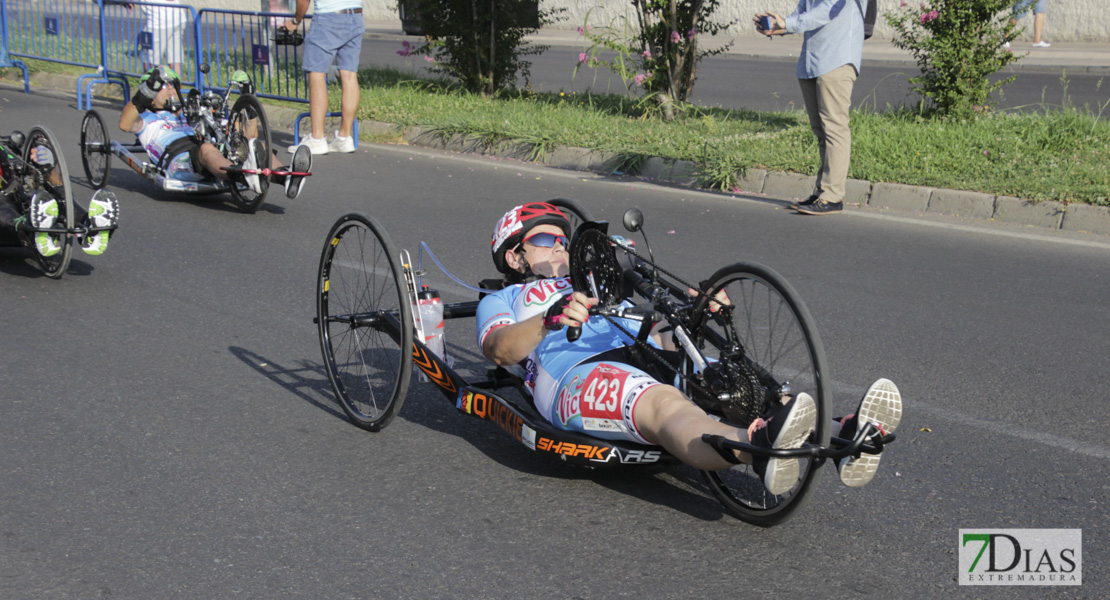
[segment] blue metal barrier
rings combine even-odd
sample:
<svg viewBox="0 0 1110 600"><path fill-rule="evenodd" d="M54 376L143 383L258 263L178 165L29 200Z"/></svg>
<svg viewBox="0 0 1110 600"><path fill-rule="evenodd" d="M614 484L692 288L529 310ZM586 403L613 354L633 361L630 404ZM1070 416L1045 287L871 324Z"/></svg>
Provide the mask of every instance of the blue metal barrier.
<svg viewBox="0 0 1110 600"><path fill-rule="evenodd" d="M24 70L25 91L30 92L26 64L8 57L21 57L85 67L96 71L77 78L77 108L91 107L92 86L99 84L120 84L125 97L131 96L127 77L137 77L156 64L178 64L183 85L222 91L227 88L229 74L237 69L250 73L256 96L308 103L309 89L301 64L305 25L290 35L277 31L292 14L277 12L254 12L214 9L196 10L189 5L164 2L134 2L126 0L0 0L0 66L17 66ZM201 76L199 65L207 62L211 69L206 78Z"/></svg>
<svg viewBox="0 0 1110 600"><path fill-rule="evenodd" d="M307 80L301 69L300 52L304 45L277 44L277 29L292 15L288 13L252 12L212 9L204 9L198 12L196 24L198 64L205 61L212 67L207 81L202 85L206 89L226 90L228 76L234 70L248 71L255 86L255 96L302 102L308 102ZM303 41L303 26L297 32Z"/></svg>
<svg viewBox="0 0 1110 600"><path fill-rule="evenodd" d="M196 87L197 83L195 28L197 13L193 6L155 2L131 2L123 0L103 0L103 10L101 18L104 34L104 70L109 73L138 77L154 66L169 65L179 74L183 85Z"/></svg>
<svg viewBox="0 0 1110 600"><path fill-rule="evenodd" d="M14 56L93 68L102 64L102 50L99 41L99 21L100 9L99 0L95 5L79 0L4 0L8 31L8 54Z"/></svg>
<svg viewBox="0 0 1110 600"><path fill-rule="evenodd" d="M29 76L26 64L21 61L11 60L8 53L8 12L6 4L4 0L0 0L0 4L4 5L0 9L0 68L4 68L13 67L20 68L23 74L24 88L25 93L29 93Z"/></svg>

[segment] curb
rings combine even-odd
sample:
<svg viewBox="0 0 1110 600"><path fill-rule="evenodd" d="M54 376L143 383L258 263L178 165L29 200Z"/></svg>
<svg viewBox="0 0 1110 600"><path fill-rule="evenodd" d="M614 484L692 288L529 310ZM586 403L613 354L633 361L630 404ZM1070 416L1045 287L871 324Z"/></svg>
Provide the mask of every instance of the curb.
<svg viewBox="0 0 1110 600"><path fill-rule="evenodd" d="M845 205L902 213L907 215L924 214L958 217L1053 230L1110 235L1110 207L1047 201L1037 202L1025 199L979 192L850 179L847 183ZM504 140L491 144L476 136L457 134L446 137L436 130L418 126L403 127L395 124L369 120L360 120L360 139L392 137L404 144L439 150L520 160L560 169L597 172L610 175L619 174L621 161L616 153L573 147L560 147L547 151L526 142ZM738 173L737 191L762 196L766 200L779 205L807 197L815 188L816 176L751 168ZM650 157L633 173L622 173L654 181L688 187L697 187L696 165L689 161ZM272 128L292 131L296 116L304 111L270 103L265 99L260 99L267 109ZM30 78L33 86L70 91L75 87L76 77L39 72ZM0 80L0 84L10 88L10 80Z"/></svg>

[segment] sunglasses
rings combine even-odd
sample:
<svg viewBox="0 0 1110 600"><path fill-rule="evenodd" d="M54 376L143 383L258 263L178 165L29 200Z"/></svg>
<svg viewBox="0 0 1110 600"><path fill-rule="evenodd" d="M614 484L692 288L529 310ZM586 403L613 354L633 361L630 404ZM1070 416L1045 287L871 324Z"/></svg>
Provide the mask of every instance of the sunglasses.
<svg viewBox="0 0 1110 600"><path fill-rule="evenodd" d="M535 246L545 248L550 248L554 247L556 243L560 243L564 248L568 248L568 238L564 235L559 235L548 233L537 233L525 238L524 241L528 242Z"/></svg>

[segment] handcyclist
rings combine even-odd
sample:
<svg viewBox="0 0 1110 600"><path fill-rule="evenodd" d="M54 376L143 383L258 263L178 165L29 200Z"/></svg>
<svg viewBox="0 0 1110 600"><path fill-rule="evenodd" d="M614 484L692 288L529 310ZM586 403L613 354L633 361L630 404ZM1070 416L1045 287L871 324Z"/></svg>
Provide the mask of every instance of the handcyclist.
<svg viewBox="0 0 1110 600"><path fill-rule="evenodd" d="M55 226L59 211L57 199L42 185L35 185L33 193L23 181L17 181L16 163L24 138L22 132L13 132L0 149L0 229L14 232L20 239L32 239L39 254L47 258L61 252L62 234L41 231ZM93 227L102 228L115 226L118 221L119 207L114 194L106 190L99 190L90 198L88 210L74 201L74 215L81 228ZM60 171L55 168L56 160L49 148L35 145L29 154L30 165L43 179L42 183L56 190L62 187ZM106 249L111 235L108 230L81 237L81 247L87 255L101 255ZM25 204L29 208L25 213L21 209Z"/></svg>
<svg viewBox="0 0 1110 600"><path fill-rule="evenodd" d="M151 159L164 170L167 176L175 179L196 181L206 175L225 181L235 177L256 192L261 192L259 175L247 173L228 174L224 169L233 165L248 170L257 169L259 162L259 154L267 151L250 130L242 133L248 137L249 152L242 164L236 165L222 154L216 146L206 141L197 141L193 127L181 112L183 105L180 77L170 68L162 66L153 68L140 77L140 85L130 103L126 104L120 116L119 127L123 131L137 134L140 142ZM311 152L298 152L293 155L291 169L285 169L275 157L271 182L283 184L288 198L296 198L303 188L305 176L288 176L282 171L310 172L312 163Z"/></svg>
<svg viewBox="0 0 1110 600"><path fill-rule="evenodd" d="M619 361L620 350L631 341L604 318L589 318L588 309L598 301L570 288L567 239L571 233L567 217L552 204L537 202L514 207L497 222L490 244L495 266L504 274L506 287L483 298L477 312L477 339L484 356L522 378L539 413L554 426L600 438L658 445L689 465L702 470L720 470L742 462L750 464L772 494L781 494L791 489L801 473L797 458L773 459L726 450L720 451L700 440L703 434L714 434L764 448L798 448L815 426L817 410L813 399L805 393L783 398L783 406L768 420L757 418L743 430L710 416L674 386L661 383L640 368ZM854 437L858 422L875 423L886 433L893 432L901 418L901 399L896 385L882 378L868 389L855 413L841 419L840 436ZM879 455L862 454L859 458L845 457L838 466L843 483L855 487L869 482L878 466ZM580 339L571 343L560 330L564 327L582 327ZM733 407L722 406L727 415Z"/></svg>

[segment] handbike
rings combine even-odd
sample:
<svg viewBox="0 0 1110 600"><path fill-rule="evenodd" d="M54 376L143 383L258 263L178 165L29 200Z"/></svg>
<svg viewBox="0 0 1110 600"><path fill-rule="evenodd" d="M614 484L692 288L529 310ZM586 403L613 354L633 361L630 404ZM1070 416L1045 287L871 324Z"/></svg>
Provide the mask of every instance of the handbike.
<svg viewBox="0 0 1110 600"><path fill-rule="evenodd" d="M38 252L32 236L16 232L15 239L0 240L3 245L22 245L31 249L44 273L51 278L61 278L68 267L74 245L81 242L87 236L104 231L114 231L118 226L102 227L79 226L75 221L73 197L64 155L54 135L45 127L35 126L25 135L18 131L0 139L0 202L12 200L18 213L25 215L29 212L32 200L37 194L47 194L57 202L58 213L51 228L31 229L34 233L48 233L56 235L60 248L59 252L50 256L44 256Z"/></svg>
<svg viewBox="0 0 1110 600"><path fill-rule="evenodd" d="M185 97L182 109L188 123L194 127L194 141L213 143L231 163L241 164L248 154L248 138L257 138L264 149L256 170L246 170L235 167L227 168L228 173L259 174L260 192L255 192L243 182L226 181L201 174L193 174L186 180L167 175L165 162L175 158L167 147L161 163L157 164L141 159L147 152L137 139L133 144L125 145L110 139L101 116L94 108L87 111L81 127L82 164L92 187L97 190L108 184L112 155L121 159L126 165L163 190L201 194L230 192L236 205L245 213L254 214L262 204L268 191L272 152L272 137L265 111L253 93L254 87L245 71L236 71L230 75L228 88L221 95L209 89L203 93L193 88ZM234 89L240 96L230 105L230 95ZM205 62L199 70L206 75L210 69Z"/></svg>
<svg viewBox="0 0 1110 600"><path fill-rule="evenodd" d="M862 453L878 454L895 436L881 435L868 424L850 441L831 436L830 393L824 350L809 312L792 287L772 269L753 263L733 263L696 284L688 283L638 254L628 239L608 235L606 223L597 223L575 202L561 199L553 201L579 221L569 248L572 286L601 300L592 312L611 321L626 334L625 359L655 375L658 381L672 382L704 409L743 429L754 417L771 417L783 398L807 392L817 405L816 427L800 449L765 449L708 435L702 439L712 445L770 457L796 457L801 463L799 479L785 494L771 495L749 465L702 473L709 487L728 512L749 523L767 527L785 521L814 493L824 461ZM344 411L356 425L375 432L386 426L403 406L414 365L461 412L492 422L532 451L553 455L568 463L592 467L677 464L678 460L660 447L607 440L554 428L535 410L522 390L518 399L496 392L505 387L523 388L522 382L501 368L488 369L486 381L467 382L451 366L449 357L439 355L423 342L429 337L413 313L420 300L422 269L414 267L407 251L399 252L381 225L369 215L353 213L340 217L329 233L318 272L317 323L324 361L333 390ZM663 350L646 343L655 325L665 323L676 343L676 350ZM479 301L443 304L443 319L474 318ZM630 231L641 230L642 215L630 210L624 221ZM719 407L726 398L744 414L727 418ZM615 319L639 321L637 331L625 330ZM623 300L639 297L637 305Z"/></svg>

